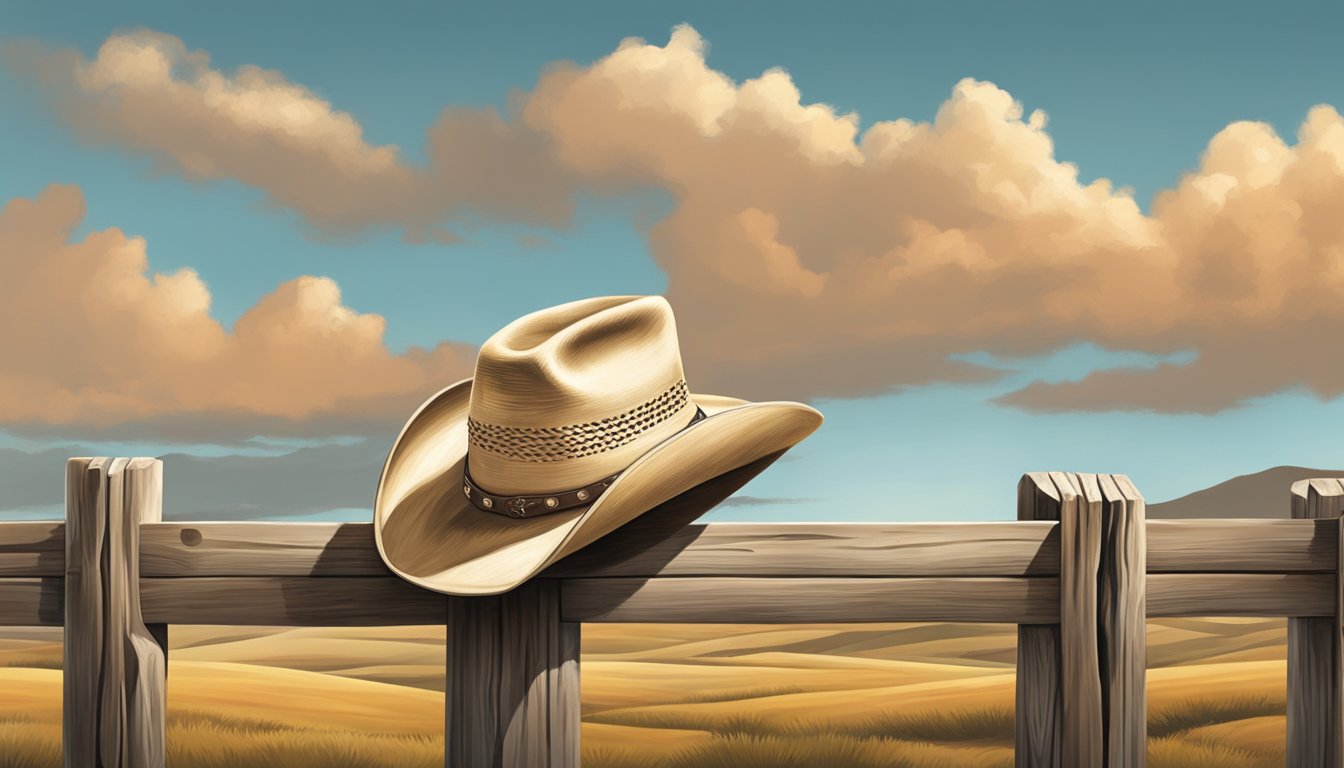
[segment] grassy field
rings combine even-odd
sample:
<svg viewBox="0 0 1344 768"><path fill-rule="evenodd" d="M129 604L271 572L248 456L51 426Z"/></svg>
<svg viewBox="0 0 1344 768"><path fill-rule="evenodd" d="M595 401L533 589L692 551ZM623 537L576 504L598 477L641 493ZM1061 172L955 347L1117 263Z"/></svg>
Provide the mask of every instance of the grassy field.
<svg viewBox="0 0 1344 768"><path fill-rule="evenodd" d="M587 625L583 651L583 765L598 768L752 768L756 766L877 766L917 768L991 768L1012 765L1015 629L1009 625L795 626ZM359 768L442 766L443 633L436 628L292 629L173 627L169 679L169 765L178 768L351 766ZM1284 623L1278 620L1177 620L1149 623L1150 765L1154 768L1282 766L1284 744ZM61 680L59 632L12 629L0 643L0 768L59 766Z"/></svg>

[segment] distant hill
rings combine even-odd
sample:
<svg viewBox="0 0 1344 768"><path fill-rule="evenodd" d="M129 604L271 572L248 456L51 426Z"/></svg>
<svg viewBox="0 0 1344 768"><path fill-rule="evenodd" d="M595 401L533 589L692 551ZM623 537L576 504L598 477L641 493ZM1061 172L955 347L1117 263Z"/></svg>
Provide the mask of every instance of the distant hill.
<svg viewBox="0 0 1344 768"><path fill-rule="evenodd" d="M1205 489L1166 502L1150 504L1146 507L1147 517L1162 519L1185 518L1286 518L1290 516L1290 486L1298 480L1325 477L1344 478L1344 470L1329 470L1280 465L1257 473L1239 476Z"/></svg>

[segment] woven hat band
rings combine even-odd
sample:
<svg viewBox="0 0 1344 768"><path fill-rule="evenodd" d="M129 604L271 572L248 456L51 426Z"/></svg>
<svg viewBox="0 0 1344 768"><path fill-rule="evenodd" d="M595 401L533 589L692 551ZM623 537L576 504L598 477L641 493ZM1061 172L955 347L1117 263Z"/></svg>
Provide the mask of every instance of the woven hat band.
<svg viewBox="0 0 1344 768"><path fill-rule="evenodd" d="M596 502L619 476L620 472L615 473L582 487L544 494L507 496L493 493L480 487L472 477L468 460L463 467L463 494L478 509L515 518L533 517L590 505ZM706 417L705 412L697 406L690 421L682 429L687 428Z"/></svg>
<svg viewBox="0 0 1344 768"><path fill-rule="evenodd" d="M686 382L681 379L656 396L619 414L593 421L556 427L516 427L495 425L468 418L468 437L472 449L487 452L512 461L539 463L567 461L606 452L630 443L679 412L687 405L689 394Z"/></svg>

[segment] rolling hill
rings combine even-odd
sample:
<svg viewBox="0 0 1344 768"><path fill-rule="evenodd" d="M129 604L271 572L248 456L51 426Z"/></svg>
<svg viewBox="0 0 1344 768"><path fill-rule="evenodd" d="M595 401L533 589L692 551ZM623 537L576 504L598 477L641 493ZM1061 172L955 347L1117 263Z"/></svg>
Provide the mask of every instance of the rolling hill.
<svg viewBox="0 0 1344 768"><path fill-rule="evenodd" d="M1303 479L1327 477L1344 478L1344 471L1306 468L1294 466L1278 466L1255 473L1238 476L1218 484L1169 501L1149 504L1146 508L1148 517L1159 519L1198 518L1286 518L1290 516L1290 490L1292 483Z"/></svg>

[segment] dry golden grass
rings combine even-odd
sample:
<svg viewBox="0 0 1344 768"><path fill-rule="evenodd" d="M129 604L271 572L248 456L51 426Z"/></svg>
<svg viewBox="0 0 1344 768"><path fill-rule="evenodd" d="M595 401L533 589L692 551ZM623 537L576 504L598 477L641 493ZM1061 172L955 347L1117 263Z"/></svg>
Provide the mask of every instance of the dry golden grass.
<svg viewBox="0 0 1344 768"><path fill-rule="evenodd" d="M1211 744L1221 744L1259 753L1271 754L1282 752L1286 737L1286 722L1283 714L1277 714L1215 724L1193 729L1184 735L1188 740Z"/></svg>
<svg viewBox="0 0 1344 768"><path fill-rule="evenodd" d="M584 768L717 768L721 766L904 766L924 768L977 768L1012 764L1015 633L1011 627L970 625L855 625L817 627L598 625L584 627ZM169 751L173 768L352 766L363 768L442 765L442 629L434 627L269 630L253 628L173 627L169 687ZM1178 619L1150 622L1150 767L1260 768L1283 761L1283 621ZM0 645L0 766L59 766L61 675L59 633L37 629Z"/></svg>
<svg viewBox="0 0 1344 768"><path fill-rule="evenodd" d="M168 764L178 768L235 768L240 765L255 768L325 768L329 766L347 766L351 768L428 768L442 766L443 744L442 734L389 733L355 730L337 725L324 728L291 726L271 720L253 720L223 716L211 711L201 712L177 708L170 712L168 734Z"/></svg>
<svg viewBox="0 0 1344 768"><path fill-rule="evenodd" d="M46 718L34 718L13 714L0 715L0 768L58 768L62 764L60 719L53 721Z"/></svg>

